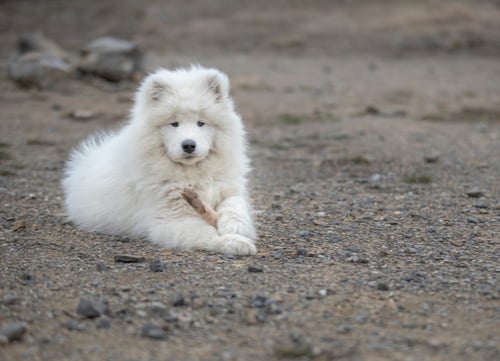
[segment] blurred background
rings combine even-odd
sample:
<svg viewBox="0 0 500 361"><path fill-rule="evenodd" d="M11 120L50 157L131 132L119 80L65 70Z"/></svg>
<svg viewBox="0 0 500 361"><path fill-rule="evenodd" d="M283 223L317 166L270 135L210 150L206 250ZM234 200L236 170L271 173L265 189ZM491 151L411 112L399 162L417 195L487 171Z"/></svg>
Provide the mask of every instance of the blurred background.
<svg viewBox="0 0 500 361"><path fill-rule="evenodd" d="M500 4L494 0L401 0L316 0L232 1L228 0L208 1L63 1L51 0L41 1L2 1L0 12L0 56L6 60L16 52L16 41L25 33L40 32L76 57L94 39L110 36L134 42L144 54L143 70L150 70L160 66L168 67L183 66L193 62L216 66L234 76L236 91L241 90L241 109L247 117L266 117L272 114L324 112L349 113L383 102L392 110L433 116L438 110L457 111L463 104L482 107L484 102L498 102L498 82L482 72L484 67L492 67L500 55ZM487 91L492 99L474 99L482 96Z"/></svg>

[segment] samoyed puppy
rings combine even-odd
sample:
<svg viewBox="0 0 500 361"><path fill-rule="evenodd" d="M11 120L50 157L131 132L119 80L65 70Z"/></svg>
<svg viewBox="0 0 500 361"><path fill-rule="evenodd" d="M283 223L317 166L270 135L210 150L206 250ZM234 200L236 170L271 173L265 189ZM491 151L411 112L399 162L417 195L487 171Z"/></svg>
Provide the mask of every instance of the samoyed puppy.
<svg viewBox="0 0 500 361"><path fill-rule="evenodd" d="M194 66L190 68L172 71L161 69L147 76L137 92L128 124L115 133L94 135L73 151L66 166L63 184L66 205L70 221L81 229L108 234L136 237L146 237L156 244L173 249L200 249L238 255L256 254L255 240L256 234L251 215L246 178L250 168L247 156L244 127L229 95L230 86L227 76L218 70ZM218 213L216 227L210 225L182 198L180 191L188 186Z"/></svg>

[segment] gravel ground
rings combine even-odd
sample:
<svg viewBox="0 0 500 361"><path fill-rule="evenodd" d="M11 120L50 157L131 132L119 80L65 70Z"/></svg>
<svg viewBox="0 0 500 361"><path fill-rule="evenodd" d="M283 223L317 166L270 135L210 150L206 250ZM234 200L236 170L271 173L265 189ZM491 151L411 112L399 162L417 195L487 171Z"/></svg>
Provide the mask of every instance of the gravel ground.
<svg viewBox="0 0 500 361"><path fill-rule="evenodd" d="M203 252L171 252L139 239L127 239L82 232L65 222L60 183L63 165L70 149L94 130L119 127L127 115L137 83L110 84L99 80L69 80L66 91L39 91L20 89L2 74L0 82L0 360L17 360L496 360L500 359L500 75L500 9L496 1L454 1L384 2L316 2L308 3L275 1L265 11L247 2L212 1L185 3L114 1L90 6L87 2L10 2L0 5L3 32L0 38L3 67L20 32L40 29L72 51L96 36L110 33L139 40L147 52L147 68L170 67L195 61L221 68L231 76L235 101L247 124L254 170L250 182L260 236L257 256L241 258ZM77 110L91 111L92 119L74 120L69 114ZM133 16L126 28L120 19Z"/></svg>

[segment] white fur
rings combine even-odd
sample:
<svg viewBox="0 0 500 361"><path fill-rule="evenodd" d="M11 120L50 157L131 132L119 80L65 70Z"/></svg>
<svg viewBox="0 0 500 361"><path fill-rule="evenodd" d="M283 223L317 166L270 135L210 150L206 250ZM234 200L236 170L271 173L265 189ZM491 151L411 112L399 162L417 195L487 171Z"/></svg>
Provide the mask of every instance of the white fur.
<svg viewBox="0 0 500 361"><path fill-rule="evenodd" d="M188 249L202 249L240 255L256 254L255 240L256 233L253 225L246 187L246 176L249 170L249 163L246 153L245 134L240 117L235 113L232 101L229 96L229 82L226 75L217 70L195 67L170 71L161 69L146 78L137 92L130 122L116 133L94 136L74 150L67 164L63 186L70 220L81 229L109 234L148 237L151 241L167 248ZM217 228L206 223L180 195L180 190L189 185L219 213ZM192 153L186 153L182 145L187 139L197 144Z"/></svg>

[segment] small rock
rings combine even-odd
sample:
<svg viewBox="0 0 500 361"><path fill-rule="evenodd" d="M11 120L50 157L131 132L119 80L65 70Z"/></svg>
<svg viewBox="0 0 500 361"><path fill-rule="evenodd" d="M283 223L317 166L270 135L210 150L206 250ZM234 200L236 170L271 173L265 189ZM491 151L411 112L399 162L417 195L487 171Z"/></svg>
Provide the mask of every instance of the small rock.
<svg viewBox="0 0 500 361"><path fill-rule="evenodd" d="M21 339L25 333L27 329L27 324L24 322L17 321L9 324L4 325L0 327L0 335L1 335L8 339L8 341L16 341Z"/></svg>
<svg viewBox="0 0 500 361"><path fill-rule="evenodd" d="M23 272L21 276L21 280L28 282L30 282L34 281L35 277L34 276L31 272L25 271L27 272Z"/></svg>
<svg viewBox="0 0 500 361"><path fill-rule="evenodd" d="M12 305L16 303L20 300L20 297L16 295L18 294L12 293L7 293L3 298L2 302L3 304L8 306Z"/></svg>
<svg viewBox="0 0 500 361"><path fill-rule="evenodd" d="M111 327L111 323L110 319L106 317L101 317L103 318L100 318L96 325L96 328L100 328L98 329L105 328L109 328Z"/></svg>
<svg viewBox="0 0 500 361"><path fill-rule="evenodd" d="M9 77L20 85L29 87L32 86L42 89L54 89L66 82L70 76L71 69L69 64L58 58L52 55L38 52L30 52L18 55L12 58L8 65L8 73Z"/></svg>
<svg viewBox="0 0 500 361"><path fill-rule="evenodd" d="M253 266L248 266L248 272L251 273L259 273L263 272L263 269L259 267Z"/></svg>
<svg viewBox="0 0 500 361"><path fill-rule="evenodd" d="M250 305L252 307L257 308L261 308L265 307L268 302L270 302L271 299L267 296L263 294L256 294L252 299Z"/></svg>
<svg viewBox="0 0 500 361"><path fill-rule="evenodd" d="M66 62L70 63L72 60L72 58L67 51L60 47L57 43L40 32L33 32L27 33L21 35L18 40L18 53L23 54L32 52L36 52L45 54L49 54Z"/></svg>
<svg viewBox="0 0 500 361"><path fill-rule="evenodd" d="M466 192L466 195L471 198L477 198L482 197L484 196L484 192L477 188L472 188Z"/></svg>
<svg viewBox="0 0 500 361"><path fill-rule="evenodd" d="M302 249L297 249L296 253L298 257L299 256L307 256L308 254L308 253L307 249L306 249L300 248Z"/></svg>
<svg viewBox="0 0 500 361"><path fill-rule="evenodd" d="M340 326L337 330L338 333L343 334L347 334L352 332L353 330L353 326L350 324L347 324Z"/></svg>
<svg viewBox="0 0 500 361"><path fill-rule="evenodd" d="M284 258L283 257L283 251L279 250L278 251L274 251L271 253L271 257L276 260Z"/></svg>
<svg viewBox="0 0 500 361"><path fill-rule="evenodd" d="M379 115L381 112L379 108L373 105L369 105L365 108L365 112L366 114L375 115Z"/></svg>
<svg viewBox="0 0 500 361"><path fill-rule="evenodd" d="M384 291L389 291L389 284L386 282L380 281L382 282L377 282L377 286L376 284L377 290Z"/></svg>
<svg viewBox="0 0 500 361"><path fill-rule="evenodd" d="M328 294L328 290L326 289L321 289L318 291L318 295L321 297L326 297Z"/></svg>
<svg viewBox="0 0 500 361"><path fill-rule="evenodd" d="M116 255L114 256L114 260L115 262L130 263L139 263L144 261L145 259L144 257L131 255Z"/></svg>
<svg viewBox="0 0 500 361"><path fill-rule="evenodd" d="M162 303L157 301L153 302L150 303L149 307L151 311L152 312L158 315L162 316L165 314L166 314L167 307Z"/></svg>
<svg viewBox="0 0 500 361"><path fill-rule="evenodd" d="M100 272L108 271L107 270L108 268L106 264L102 262L98 262L96 265L96 270Z"/></svg>
<svg viewBox="0 0 500 361"><path fill-rule="evenodd" d="M150 271L155 272L166 272L167 270L167 266L165 262L161 260L153 260L149 265L149 267Z"/></svg>
<svg viewBox="0 0 500 361"><path fill-rule="evenodd" d="M465 244L465 240L451 240L450 242L453 246L460 247L464 246Z"/></svg>
<svg viewBox="0 0 500 361"><path fill-rule="evenodd" d="M142 64L143 53L136 43L112 37L102 37L91 41L81 52L81 58L78 65L78 69L84 74L92 74L110 81L119 81L127 79L132 79L137 72L141 70Z"/></svg>
<svg viewBox="0 0 500 361"><path fill-rule="evenodd" d="M438 153L432 152L431 153L424 156L424 161L430 164L439 162L440 156Z"/></svg>
<svg viewBox="0 0 500 361"><path fill-rule="evenodd" d="M79 331L83 331L86 329L85 326L79 323L78 320L74 319L71 319L66 322L62 324L63 326L69 330L74 331L74 330Z"/></svg>
<svg viewBox="0 0 500 361"><path fill-rule="evenodd" d="M189 305L188 304L186 301L185 297L181 294L177 294L173 301L173 306L177 307L181 307Z"/></svg>
<svg viewBox="0 0 500 361"><path fill-rule="evenodd" d="M79 302L76 312L80 315L87 318L95 318L100 316L104 314L109 314L108 304L107 300L103 298L98 299L94 301L92 301L87 298L82 297Z"/></svg>
<svg viewBox="0 0 500 361"><path fill-rule="evenodd" d="M165 330L161 327L151 322L148 322L143 326L142 331L142 336L145 337L157 340L163 340L166 338L166 334Z"/></svg>
<svg viewBox="0 0 500 361"><path fill-rule="evenodd" d="M75 120L82 121L87 121L92 119L96 117L96 113L91 110L79 109L73 111L69 113L69 117Z"/></svg>

